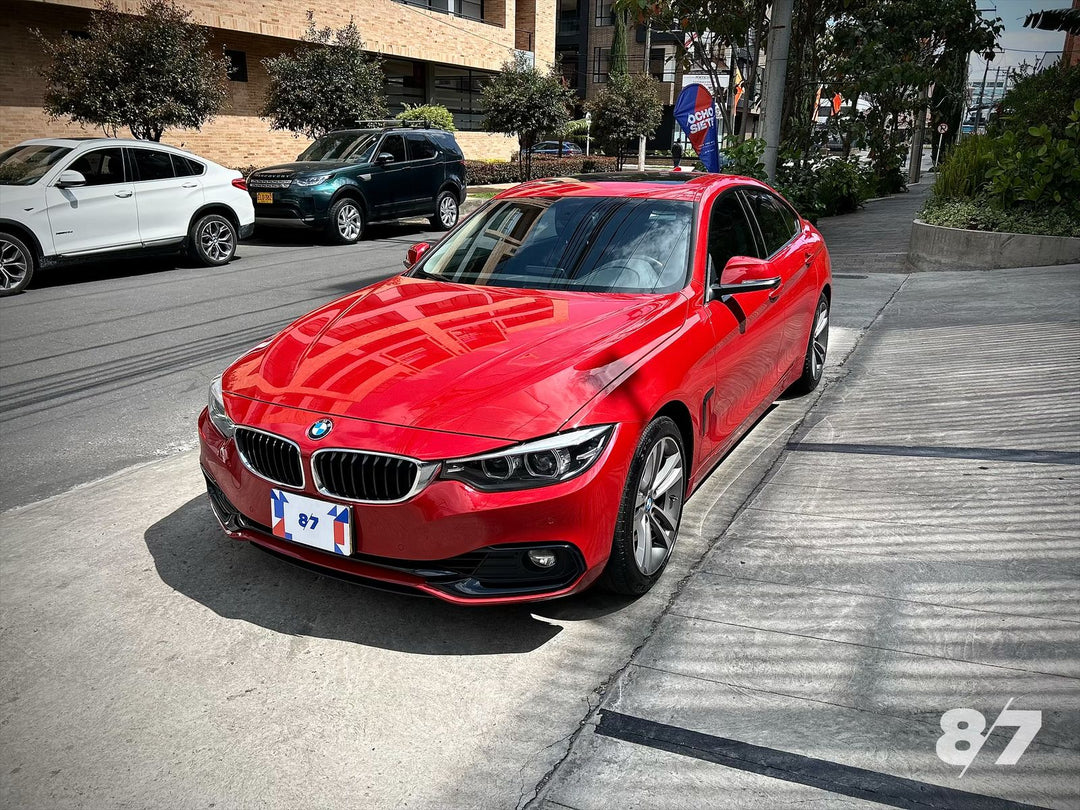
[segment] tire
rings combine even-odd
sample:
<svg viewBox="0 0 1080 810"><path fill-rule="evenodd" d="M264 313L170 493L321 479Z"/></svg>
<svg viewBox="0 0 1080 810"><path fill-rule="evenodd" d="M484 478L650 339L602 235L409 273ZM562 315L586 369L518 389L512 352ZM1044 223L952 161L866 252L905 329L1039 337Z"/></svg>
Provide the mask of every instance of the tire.
<svg viewBox="0 0 1080 810"><path fill-rule="evenodd" d="M429 219L434 230L445 231L450 229L457 223L459 215L459 205L457 197L452 191L444 190L437 195L435 202L435 214Z"/></svg>
<svg viewBox="0 0 1080 810"><path fill-rule="evenodd" d="M5 232L0 232L0 297L17 294L23 291L29 284L35 270L35 258L33 253L24 241L12 234Z"/></svg>
<svg viewBox="0 0 1080 810"><path fill-rule="evenodd" d="M795 395L805 395L815 390L821 379L828 347L830 302L828 298L823 292L819 298L811 328L801 376L798 380L789 387L788 393Z"/></svg>
<svg viewBox="0 0 1080 810"><path fill-rule="evenodd" d="M631 462L620 506L610 557L598 583L604 589L625 595L638 596L647 592L661 576L669 560L678 536L686 489L686 454L681 434L675 422L667 417L658 417L649 424L643 433ZM678 463L666 475L658 476L675 458ZM659 494L655 487L664 485L667 480L667 486Z"/></svg>
<svg viewBox="0 0 1080 810"><path fill-rule="evenodd" d="M193 224L189 232L188 243L188 253L193 260L204 266L223 266L234 258L238 237L236 228L227 217L215 212L201 217Z"/></svg>
<svg viewBox="0 0 1080 810"><path fill-rule="evenodd" d="M335 202L330 208L326 227L329 240L334 244L345 245L357 243L363 235L366 223L363 207L358 201L350 197L343 197Z"/></svg>

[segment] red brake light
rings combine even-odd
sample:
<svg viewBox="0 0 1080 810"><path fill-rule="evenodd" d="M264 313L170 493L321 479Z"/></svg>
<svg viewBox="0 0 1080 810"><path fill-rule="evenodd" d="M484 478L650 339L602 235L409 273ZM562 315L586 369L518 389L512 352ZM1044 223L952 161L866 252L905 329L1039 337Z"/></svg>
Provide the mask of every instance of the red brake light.
<svg viewBox="0 0 1080 810"><path fill-rule="evenodd" d="M236 178L231 181L232 185L240 190L247 191L248 189L245 178L241 177L242 178Z"/></svg>

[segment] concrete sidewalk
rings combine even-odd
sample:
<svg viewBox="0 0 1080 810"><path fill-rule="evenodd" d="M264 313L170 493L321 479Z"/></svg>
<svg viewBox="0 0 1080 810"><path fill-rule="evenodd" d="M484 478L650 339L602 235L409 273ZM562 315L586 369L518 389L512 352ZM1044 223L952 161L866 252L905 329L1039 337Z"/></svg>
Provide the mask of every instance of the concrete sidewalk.
<svg viewBox="0 0 1080 810"><path fill-rule="evenodd" d="M614 681L532 806L556 808L631 808L849 806L878 803L904 807L1080 807L1080 413L1080 266L911 275L813 408L752 497L680 588L648 639ZM1002 722L964 769L959 752L950 765L937 756L943 712L964 707L981 713L989 729L1005 708L1041 712L1041 728L1015 765L995 763L1017 729Z"/></svg>

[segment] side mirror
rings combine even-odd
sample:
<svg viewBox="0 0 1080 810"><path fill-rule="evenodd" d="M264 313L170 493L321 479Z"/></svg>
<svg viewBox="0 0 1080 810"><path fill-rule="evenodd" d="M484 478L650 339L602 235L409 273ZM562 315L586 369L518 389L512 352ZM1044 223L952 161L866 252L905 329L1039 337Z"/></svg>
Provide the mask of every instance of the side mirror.
<svg viewBox="0 0 1080 810"><path fill-rule="evenodd" d="M85 186L87 182L85 176L81 173L77 171L68 169L61 172L55 184L56 188L69 188Z"/></svg>
<svg viewBox="0 0 1080 810"><path fill-rule="evenodd" d="M771 268L768 262L757 258L745 256L733 256L727 263L722 271L719 284L712 285L709 296L714 299L730 295L776 290L781 284L781 277L770 275Z"/></svg>
<svg viewBox="0 0 1080 810"><path fill-rule="evenodd" d="M376 163L381 165L391 163L395 161L393 154L388 152L380 152L376 159Z"/></svg>
<svg viewBox="0 0 1080 810"><path fill-rule="evenodd" d="M402 262L406 268L410 268L416 265L423 256L432 246L426 242L420 242L410 247L407 252L406 259Z"/></svg>

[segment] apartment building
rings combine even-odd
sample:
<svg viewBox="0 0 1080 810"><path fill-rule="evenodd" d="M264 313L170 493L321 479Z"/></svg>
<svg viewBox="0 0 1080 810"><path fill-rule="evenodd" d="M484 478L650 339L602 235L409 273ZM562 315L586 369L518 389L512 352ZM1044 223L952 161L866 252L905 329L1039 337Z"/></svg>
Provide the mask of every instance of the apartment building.
<svg viewBox="0 0 1080 810"><path fill-rule="evenodd" d="M599 93L607 81L614 30L612 0L557 0L555 52L565 78L582 100L590 100ZM649 143L650 148L668 148L673 136L673 105L682 87L682 73L679 67L675 34L659 31L646 31L645 26L629 26L627 38L628 69L632 73L648 72L661 83L659 92L665 107L665 114L660 129Z"/></svg>
<svg viewBox="0 0 1080 810"><path fill-rule="evenodd" d="M380 55L387 78L387 97L392 113L402 110L405 103L436 103L446 105L454 114L458 140L468 158L509 158L516 150L516 140L482 131L483 108L480 93L483 82L518 50L530 52L538 67L554 63L556 0L303 0L299 3L286 0L177 0L192 11L195 20L210 30L212 47L223 51L231 63L228 103L222 113L199 131L171 130L162 139L232 167L292 160L310 141L270 129L266 120L257 117L269 82L262 60L295 49L307 26L306 12L311 9L319 26L342 26L353 17L369 50ZM42 54L31 29L40 30L47 38L85 30L94 0L0 0L0 149L32 137L101 135L99 131L48 118L41 107L45 87L40 75ZM134 14L138 4L132 0L117 0L120 10Z"/></svg>

